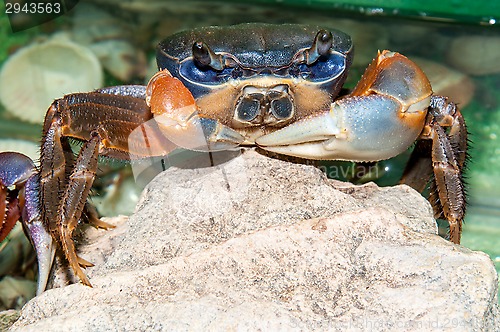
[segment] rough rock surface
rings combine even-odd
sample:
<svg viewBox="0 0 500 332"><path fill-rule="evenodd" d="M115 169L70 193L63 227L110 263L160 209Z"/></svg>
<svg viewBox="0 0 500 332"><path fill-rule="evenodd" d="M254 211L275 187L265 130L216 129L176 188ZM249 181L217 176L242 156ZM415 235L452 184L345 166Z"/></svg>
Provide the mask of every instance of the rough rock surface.
<svg viewBox="0 0 500 332"><path fill-rule="evenodd" d="M82 245L81 255L97 264L87 271L94 289L77 284L47 291L27 304L12 329L16 331L42 331L251 330L423 330L463 331L500 329L496 295L497 277L491 261L485 254L454 245L438 237L430 206L419 194L405 186L380 188L372 184L357 186L327 179L314 167L270 159L250 151L218 167L187 169L171 168L161 174L147 187L135 214L113 231L90 231L87 245Z"/></svg>

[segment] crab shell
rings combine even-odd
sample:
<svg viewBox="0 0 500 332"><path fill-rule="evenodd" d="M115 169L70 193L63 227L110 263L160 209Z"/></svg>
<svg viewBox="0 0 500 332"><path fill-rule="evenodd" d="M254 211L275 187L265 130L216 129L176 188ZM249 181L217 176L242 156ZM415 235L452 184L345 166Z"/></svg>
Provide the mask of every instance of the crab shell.
<svg viewBox="0 0 500 332"><path fill-rule="evenodd" d="M98 156L129 160L136 158L165 156L178 147L204 151L227 150L250 144L277 153L311 159L331 159L359 161L373 161L386 159L401 153L418 141L401 181L422 192L430 181L435 217L445 217L450 225L450 240L460 243L461 228L466 206L462 174L467 154L467 133L465 123L459 109L445 97L433 95L428 79L419 67L401 54L388 51L379 52L355 88L349 94L339 95L351 62L352 48L350 38L340 31L308 26L246 24L225 28L210 27L177 34L161 42L158 51L159 72L152 77L147 87L130 85L104 88L92 92L70 94L54 101L47 111L42 136L40 166L38 170L27 156L0 152L0 211L4 216L0 229L0 241L4 238L18 219L22 220L36 249L40 268L38 292L44 289L56 246L60 247L74 272L83 283L90 286L90 282L82 269L92 264L77 255L72 235L80 220L101 228L112 228L99 218L87 199L98 170ZM69 142L70 138L84 142L76 158Z"/></svg>
<svg viewBox="0 0 500 332"><path fill-rule="evenodd" d="M224 69L215 76L213 70L201 70L197 68L193 60L192 45L198 41L203 41L216 53L230 55L239 60L240 66L251 71L249 75L244 77L244 81L259 78L290 79L289 73L275 73L281 69L291 67L291 61L298 51L310 48L316 34L324 28L316 26L307 26L288 24L281 25L257 24L248 23L226 27L220 27L216 26L185 31L175 34L160 42L157 48L157 63L160 70L166 69L175 77L179 78L198 101L204 96L210 94L226 85L237 85L230 75L234 68ZM345 80L353 58L353 46L350 36L340 30L328 29L332 33L333 39L332 46L330 50L331 55L326 63L322 68L314 71L319 77L304 80L331 95L337 95ZM297 77L297 82L305 83Z"/></svg>
<svg viewBox="0 0 500 332"><path fill-rule="evenodd" d="M353 47L350 37L341 31L313 26L256 24L252 23L226 27L210 27L178 33L161 42L157 51L157 59L160 72L152 78L148 87L149 95L164 80L169 85L157 90L155 101L148 100L157 121L168 139L178 146L194 150L210 151L223 150L248 144L256 144L267 150L310 159L328 159L362 161L373 161L387 159L403 152L417 139L423 128L432 90L425 74L412 62L400 54L386 51L380 53L366 72L363 79L351 95L338 98L352 61ZM164 105L165 95L172 94L188 96L182 105ZM201 65L195 54L196 43L205 45L209 54L206 63ZM318 55L322 42L329 47ZM186 123L194 117L198 120L194 126ZM180 83L174 82L170 75L178 79Z"/></svg>

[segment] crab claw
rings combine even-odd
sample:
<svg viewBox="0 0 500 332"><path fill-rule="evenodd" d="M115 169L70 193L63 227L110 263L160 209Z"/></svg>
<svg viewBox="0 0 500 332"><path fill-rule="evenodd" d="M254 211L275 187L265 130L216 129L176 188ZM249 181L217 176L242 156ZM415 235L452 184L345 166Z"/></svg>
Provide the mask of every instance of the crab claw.
<svg viewBox="0 0 500 332"><path fill-rule="evenodd" d="M34 247L37 254L39 278L38 276L37 295L42 293L46 286L54 257L56 247L51 235L47 230L40 217L39 188L40 178L35 166L30 158L22 154L14 152L4 152L0 154L0 182L3 187L1 191L3 196L6 196L7 190L9 190L9 197L1 202L3 207L0 212L5 210L4 223L0 225L0 233L5 233L5 235L10 231L10 227L19 219L22 221L25 231ZM0 240L4 239L2 234L0 234Z"/></svg>
<svg viewBox="0 0 500 332"><path fill-rule="evenodd" d="M45 290L54 258L56 247L56 245L51 235L44 226L40 215L39 206L39 177L38 173L29 178L25 186L25 206L23 210L23 223L35 250L37 255L38 265L37 295L39 295Z"/></svg>
<svg viewBox="0 0 500 332"><path fill-rule="evenodd" d="M22 154L14 152L4 152L0 154L0 214L2 214L2 218L0 220L0 242L3 241L10 232L19 218L20 217L21 209L16 192L23 188L24 184L27 180L36 170L34 165L30 158Z"/></svg>
<svg viewBox="0 0 500 332"><path fill-rule="evenodd" d="M201 151L211 151L226 150L237 147L244 142L245 138L234 130L216 120L200 115L194 98L187 88L176 78L172 77L168 70L163 70L154 75L148 84L146 92L146 102L151 107L151 111L154 115L155 120L165 136L177 146L192 150Z"/></svg>
<svg viewBox="0 0 500 332"><path fill-rule="evenodd" d="M328 111L296 122L282 129L258 138L255 143L267 150L283 154L314 159L330 159L360 161L376 161L390 158L403 152L418 138L423 128L432 90L428 79L418 66L400 54L386 51L380 53L367 69L361 80L351 94L334 102Z"/></svg>

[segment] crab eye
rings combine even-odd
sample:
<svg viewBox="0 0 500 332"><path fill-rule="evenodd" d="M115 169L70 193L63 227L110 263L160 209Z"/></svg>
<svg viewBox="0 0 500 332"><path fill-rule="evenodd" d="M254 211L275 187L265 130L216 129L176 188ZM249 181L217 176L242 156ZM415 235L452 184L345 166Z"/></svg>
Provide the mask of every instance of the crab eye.
<svg viewBox="0 0 500 332"><path fill-rule="evenodd" d="M195 62L202 68L209 67L215 70L219 71L223 69L224 65L222 57L220 54L217 54L210 49L208 45L200 41L198 41L193 44L192 49L193 58Z"/></svg>
<svg viewBox="0 0 500 332"><path fill-rule="evenodd" d="M307 65L306 63L298 63L295 68L291 68L290 74L296 77L300 77L306 80L314 82L322 82L332 80L336 78L344 72L346 67L346 58L340 54L336 53L332 53L321 57L311 65Z"/></svg>
<svg viewBox="0 0 500 332"><path fill-rule="evenodd" d="M324 56L328 56L331 47L333 43L333 37L331 32L325 30L321 30L317 33L312 45L310 49L305 50L305 62L310 65L317 61L320 57Z"/></svg>

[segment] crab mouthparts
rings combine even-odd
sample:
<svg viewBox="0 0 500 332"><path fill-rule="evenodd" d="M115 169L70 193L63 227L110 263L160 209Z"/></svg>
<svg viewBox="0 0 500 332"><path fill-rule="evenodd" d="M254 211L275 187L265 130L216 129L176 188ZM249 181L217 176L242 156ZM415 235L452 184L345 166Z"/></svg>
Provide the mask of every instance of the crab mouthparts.
<svg viewBox="0 0 500 332"><path fill-rule="evenodd" d="M244 87L240 96L237 102L233 119L233 123L235 127L242 127L266 125L271 126L283 125L293 118L295 109L292 96L289 91L288 85L284 84L280 84L270 87L264 87L248 86Z"/></svg>

